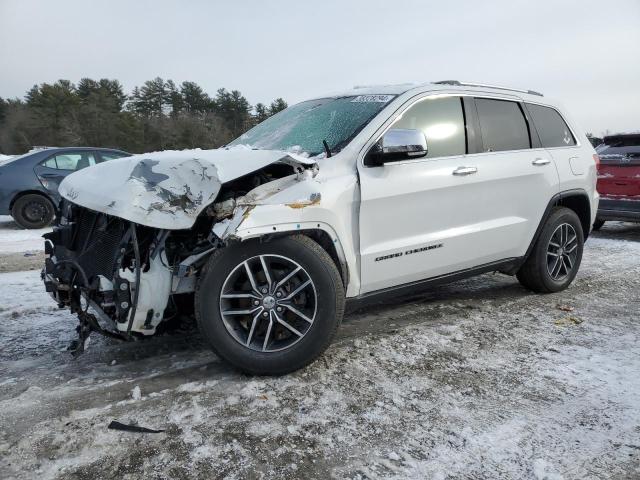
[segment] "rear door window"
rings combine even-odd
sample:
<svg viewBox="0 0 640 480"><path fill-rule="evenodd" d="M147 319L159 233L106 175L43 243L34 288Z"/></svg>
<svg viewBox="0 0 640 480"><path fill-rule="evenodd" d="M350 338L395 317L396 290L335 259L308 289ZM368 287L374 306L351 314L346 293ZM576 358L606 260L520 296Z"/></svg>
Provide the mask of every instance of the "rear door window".
<svg viewBox="0 0 640 480"><path fill-rule="evenodd" d="M401 118L394 123L392 128L421 130L426 137L428 150L427 158L462 155L466 153L466 142L464 117L461 97L445 97L443 98L432 98L423 100L415 104L402 114Z"/></svg>
<svg viewBox="0 0 640 480"><path fill-rule="evenodd" d="M543 147L547 148L572 146L576 145L576 141L567 124L556 110L552 108L533 104L526 104L527 108L530 113L541 140Z"/></svg>
<svg viewBox="0 0 640 480"><path fill-rule="evenodd" d="M517 102L482 98L475 98L476 103L484 151L491 152L526 149L530 149L530 140L528 127L523 113L520 106Z"/></svg>
<svg viewBox="0 0 640 480"><path fill-rule="evenodd" d="M53 156L41 163L46 167L61 170L73 171L88 167L96 164L95 155L91 152L64 152Z"/></svg>

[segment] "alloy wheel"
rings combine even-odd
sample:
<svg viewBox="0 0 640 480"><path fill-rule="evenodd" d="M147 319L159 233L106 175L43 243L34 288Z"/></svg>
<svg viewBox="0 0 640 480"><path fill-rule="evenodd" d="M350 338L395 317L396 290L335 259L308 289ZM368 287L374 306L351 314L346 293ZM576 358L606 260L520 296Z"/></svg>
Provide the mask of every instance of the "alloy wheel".
<svg viewBox="0 0 640 480"><path fill-rule="evenodd" d="M220 313L226 329L237 342L250 349L262 352L272 352L284 350L299 342L310 330L315 318L317 309L317 295L314 283L307 271L296 262L284 256L264 254L250 258L237 265L225 279L220 296Z"/></svg>
<svg viewBox="0 0 640 480"><path fill-rule="evenodd" d="M554 231L550 239L547 250L547 270L552 279L556 281L562 281L571 273L576 263L578 252L578 238L575 230L573 226L567 223L561 223Z"/></svg>

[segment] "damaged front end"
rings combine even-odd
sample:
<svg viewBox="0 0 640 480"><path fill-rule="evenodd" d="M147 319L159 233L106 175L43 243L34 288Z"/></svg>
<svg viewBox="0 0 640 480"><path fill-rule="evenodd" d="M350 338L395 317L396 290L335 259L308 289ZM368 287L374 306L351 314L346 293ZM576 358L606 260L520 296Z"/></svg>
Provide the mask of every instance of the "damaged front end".
<svg viewBox="0 0 640 480"><path fill-rule="evenodd" d="M61 308L67 308L79 317L78 338L69 349L76 355L82 353L92 331L124 340L130 340L154 334L161 322L179 314L177 296L194 292L200 267L215 249L223 248L228 240L215 225L224 225L226 231L232 214L251 207L238 205L236 198L245 198L256 188L286 177L300 177L305 170L316 172L318 167L312 162L296 162L283 152L255 152L258 162L247 162L240 168L224 158L224 151L198 152L183 158L161 158L168 153L135 156L99 165L68 176L59 189L63 198L57 223L52 232L45 235L45 266L42 276L46 289ZM245 149L235 150L230 158L251 153ZM184 157L186 152L175 152Z"/></svg>
<svg viewBox="0 0 640 480"><path fill-rule="evenodd" d="M123 339L132 339L134 335L152 335L165 316L171 293L175 289L172 283L173 274L169 264L169 258L172 253L167 251L168 231L141 226L122 219L64 202L60 222L51 233L45 234L45 268L42 274L46 289L61 307L67 307L79 317L79 339L70 348L75 354L83 352L89 334L93 331Z"/></svg>

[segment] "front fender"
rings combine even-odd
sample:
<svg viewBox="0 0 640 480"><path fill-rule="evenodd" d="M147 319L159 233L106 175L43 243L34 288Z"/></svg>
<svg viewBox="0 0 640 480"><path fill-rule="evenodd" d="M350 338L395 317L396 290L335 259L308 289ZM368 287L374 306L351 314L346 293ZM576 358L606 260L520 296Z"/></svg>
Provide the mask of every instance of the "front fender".
<svg viewBox="0 0 640 480"><path fill-rule="evenodd" d="M261 186L236 200L236 206L232 216L214 225L213 232L224 241L233 240L243 241L275 234L301 232L311 230L320 230L326 233L333 243L340 262L346 265L349 275L349 281L347 287L347 296L356 296L360 285L355 251L357 236L353 230L353 217L356 207L354 200L355 178L332 179L331 186L313 178L310 174L305 178L301 179L295 175L277 180Z"/></svg>

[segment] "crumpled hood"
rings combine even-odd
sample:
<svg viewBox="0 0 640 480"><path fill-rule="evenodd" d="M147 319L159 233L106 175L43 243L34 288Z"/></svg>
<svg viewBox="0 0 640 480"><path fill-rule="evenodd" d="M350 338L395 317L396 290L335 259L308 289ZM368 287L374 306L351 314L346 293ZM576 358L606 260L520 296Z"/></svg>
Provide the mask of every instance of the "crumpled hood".
<svg viewBox="0 0 640 480"><path fill-rule="evenodd" d="M73 203L93 210L122 218L139 224L162 229L187 229L191 227L200 213L215 200L222 184L258 170L276 162L286 163L295 168L315 164L314 160L283 151L271 150L253 150L244 146L237 146L230 149L166 151L143 154L112 160L76 172L66 177L59 186L60 195Z"/></svg>

